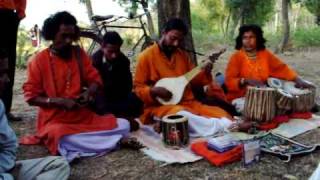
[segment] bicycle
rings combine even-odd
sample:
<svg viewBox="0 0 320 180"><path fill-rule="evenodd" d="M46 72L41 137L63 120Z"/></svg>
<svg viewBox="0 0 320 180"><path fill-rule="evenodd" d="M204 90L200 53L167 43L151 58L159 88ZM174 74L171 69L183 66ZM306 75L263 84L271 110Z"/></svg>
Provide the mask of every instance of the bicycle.
<svg viewBox="0 0 320 180"><path fill-rule="evenodd" d="M105 32L107 32L109 28L128 29L138 29L142 30L142 34L134 45L128 53L127 55L128 57L132 57L135 53L136 49L143 40L145 41L142 43L140 51L142 51L143 50L154 42L151 37L146 27L146 23L142 20L145 15L150 12L147 12L133 17L129 15L129 17L121 16L109 15L103 16L95 15L91 18L94 23L94 28L80 28L80 37L84 38L88 38L92 40L92 41L87 50L87 53L90 55L95 52L95 50L101 46L102 42L102 38ZM123 19L125 20L120 23L125 23L129 21L133 21L137 19L140 25L136 26L124 25L116 25L115 22L118 22Z"/></svg>

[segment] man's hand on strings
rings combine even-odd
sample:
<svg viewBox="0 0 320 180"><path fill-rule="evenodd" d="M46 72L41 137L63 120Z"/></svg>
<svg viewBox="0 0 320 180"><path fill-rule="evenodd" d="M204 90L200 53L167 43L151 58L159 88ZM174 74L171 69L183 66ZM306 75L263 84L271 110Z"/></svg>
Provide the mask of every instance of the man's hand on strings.
<svg viewBox="0 0 320 180"><path fill-rule="evenodd" d="M171 99L172 95L172 93L165 88L163 87L152 87L150 91L151 96L154 98L158 97L166 101L169 101Z"/></svg>

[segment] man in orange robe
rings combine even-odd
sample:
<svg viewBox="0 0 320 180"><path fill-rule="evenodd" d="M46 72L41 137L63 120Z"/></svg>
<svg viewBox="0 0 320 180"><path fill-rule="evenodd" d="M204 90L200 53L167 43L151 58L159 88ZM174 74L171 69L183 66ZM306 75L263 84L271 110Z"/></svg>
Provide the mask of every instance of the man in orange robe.
<svg viewBox="0 0 320 180"><path fill-rule="evenodd" d="M245 94L247 86L265 86L268 78L272 77L290 81L295 81L297 87L310 87L310 85L306 83L300 78L298 77L297 73L268 50L265 47L265 43L266 41L263 37L263 31L259 26L255 25L245 25L240 27L238 36L236 39L236 47L237 51L232 55L227 66L226 73L226 79L225 83L228 90L227 95L227 99L231 101L237 98L243 97Z"/></svg>
<svg viewBox="0 0 320 180"><path fill-rule="evenodd" d="M191 85L186 86L182 99L178 105L162 105L156 100L157 96L165 100L169 100L173 94L163 87L154 87L155 83L162 78L173 77L177 77L183 75L193 69L194 67L187 53L178 47L181 42L188 29L182 20L178 19L171 19L166 24L160 40L142 52L139 56L134 81L134 89L137 95L141 98L145 105L144 112L140 119L142 123L147 124L153 123L155 119L161 119L163 116L171 114L179 114L189 116L189 128L191 123L190 119L197 118L197 123L201 123L201 121L208 124L203 125L203 127L210 126L211 129L208 135L222 129L230 126L232 117L224 110L218 107L205 105L196 100L191 90L191 86L203 86L210 83L212 81L211 70L212 67L206 68L192 80ZM202 134L205 132L198 132L198 133Z"/></svg>
<svg viewBox="0 0 320 180"><path fill-rule="evenodd" d="M59 142L61 138L71 135L88 132L111 130L122 128L122 132L129 133L129 123L125 122L121 125L120 121L110 114L109 115L99 116L92 112L86 105L93 97L99 87L103 84L98 73L92 65L91 61L84 51L79 48L72 46L72 42L78 39L79 30L74 17L67 12L59 12L49 18L44 22L43 31L43 35L46 40L52 40L53 42L50 48L45 49L34 56L28 64L27 81L24 83L23 88L26 101L31 105L39 106L36 135L24 137L19 141L23 144L45 144L49 150L51 154L57 154ZM88 86L87 90L82 91L81 82L81 72L83 75L83 82ZM81 60L82 62L82 68L79 66Z"/></svg>

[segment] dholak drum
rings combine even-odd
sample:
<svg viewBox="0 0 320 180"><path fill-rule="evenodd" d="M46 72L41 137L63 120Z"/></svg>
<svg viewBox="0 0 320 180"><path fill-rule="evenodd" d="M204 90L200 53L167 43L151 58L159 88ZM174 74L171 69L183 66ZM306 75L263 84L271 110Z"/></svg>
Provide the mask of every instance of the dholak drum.
<svg viewBox="0 0 320 180"><path fill-rule="evenodd" d="M276 90L273 88L264 88L252 87L248 87L245 98L244 115L247 120L255 121L255 122L259 123L263 123L271 121L275 116L276 114Z"/></svg>
<svg viewBox="0 0 320 180"><path fill-rule="evenodd" d="M188 145L189 141L188 124L188 120L185 116L179 115L168 115L162 118L162 129L163 141L166 146L166 147L174 149L179 149Z"/></svg>
<svg viewBox="0 0 320 180"><path fill-rule="evenodd" d="M288 113L292 110L293 100L294 102L294 96L293 96L289 93L281 89L277 89L276 102L277 111L276 114L279 115L284 115Z"/></svg>

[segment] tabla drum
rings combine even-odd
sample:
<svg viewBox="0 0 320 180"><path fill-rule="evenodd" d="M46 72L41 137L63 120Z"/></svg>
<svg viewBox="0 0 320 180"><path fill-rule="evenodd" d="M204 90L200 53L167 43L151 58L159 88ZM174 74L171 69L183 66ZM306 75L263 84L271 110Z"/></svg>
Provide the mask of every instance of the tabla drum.
<svg viewBox="0 0 320 180"><path fill-rule="evenodd" d="M163 116L162 123L163 143L164 143L166 147L174 149L179 149L187 146L189 142L188 124L188 120L187 117L180 115L168 115L164 117Z"/></svg>
<svg viewBox="0 0 320 180"><path fill-rule="evenodd" d="M313 107L315 104L315 100L316 90L315 88L305 89L296 88L294 82L286 82L285 81L284 86L285 91L286 91L294 96L294 98L292 106L292 112L310 112Z"/></svg>
<svg viewBox="0 0 320 180"><path fill-rule="evenodd" d="M244 116L247 120L250 120L259 123L259 124L268 122L272 120L275 117L276 113L276 90L273 88L264 88L252 87L248 87L245 97Z"/></svg>
<svg viewBox="0 0 320 180"><path fill-rule="evenodd" d="M294 96L287 92L282 89L277 89L276 92L277 92L276 99L276 104L277 110L276 114L279 115L284 115L289 113L290 112L291 112L294 99Z"/></svg>
<svg viewBox="0 0 320 180"><path fill-rule="evenodd" d="M308 91L305 91L303 94L297 95L296 94L293 102L292 111L295 112L310 112L313 107L314 107L315 103L315 90L311 89L308 89Z"/></svg>

